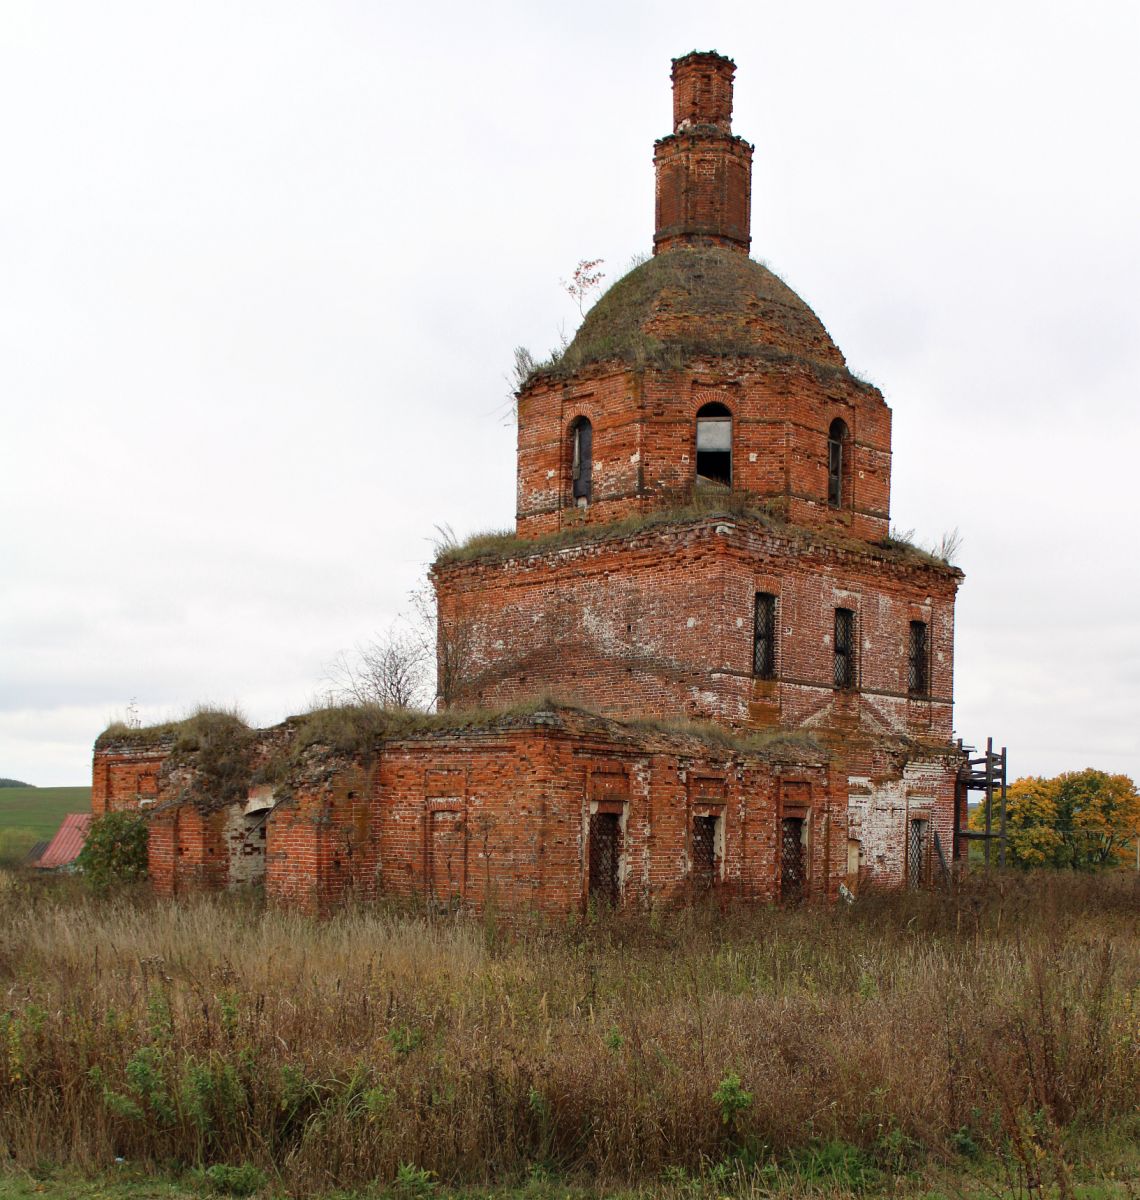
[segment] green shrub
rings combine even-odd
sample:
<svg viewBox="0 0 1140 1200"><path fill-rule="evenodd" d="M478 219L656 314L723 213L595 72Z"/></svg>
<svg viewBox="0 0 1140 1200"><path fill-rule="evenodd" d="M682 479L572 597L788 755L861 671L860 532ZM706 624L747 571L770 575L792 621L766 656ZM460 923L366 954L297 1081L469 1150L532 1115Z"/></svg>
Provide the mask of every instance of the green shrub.
<svg viewBox="0 0 1140 1200"><path fill-rule="evenodd" d="M105 890L112 886L137 882L146 878L148 833L146 819L134 813L116 812L102 815L92 822L83 849L77 859L77 867L96 890Z"/></svg>
<svg viewBox="0 0 1140 1200"><path fill-rule="evenodd" d="M219 1193L239 1197L248 1197L266 1186L268 1181L266 1174L250 1163L237 1166L231 1166L227 1164L215 1164L206 1169L204 1174L210 1190Z"/></svg>
<svg viewBox="0 0 1140 1200"><path fill-rule="evenodd" d="M753 1105L753 1094L744 1089L739 1074L730 1071L722 1079L713 1093L713 1099L720 1111L722 1124L735 1128L739 1117Z"/></svg>
<svg viewBox="0 0 1140 1200"><path fill-rule="evenodd" d="M403 1200L426 1200L437 1192L437 1186L433 1172L418 1167L414 1164L399 1163L397 1174L391 1190L393 1195Z"/></svg>

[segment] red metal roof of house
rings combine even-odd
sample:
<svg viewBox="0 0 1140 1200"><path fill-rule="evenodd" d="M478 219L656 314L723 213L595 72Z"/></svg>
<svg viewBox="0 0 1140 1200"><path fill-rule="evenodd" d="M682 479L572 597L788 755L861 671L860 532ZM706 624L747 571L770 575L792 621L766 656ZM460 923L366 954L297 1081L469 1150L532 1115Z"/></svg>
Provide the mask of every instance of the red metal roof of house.
<svg viewBox="0 0 1140 1200"><path fill-rule="evenodd" d="M87 833L92 820L92 813L73 813L65 815L60 827L36 864L39 869L57 869L73 863L85 844Z"/></svg>

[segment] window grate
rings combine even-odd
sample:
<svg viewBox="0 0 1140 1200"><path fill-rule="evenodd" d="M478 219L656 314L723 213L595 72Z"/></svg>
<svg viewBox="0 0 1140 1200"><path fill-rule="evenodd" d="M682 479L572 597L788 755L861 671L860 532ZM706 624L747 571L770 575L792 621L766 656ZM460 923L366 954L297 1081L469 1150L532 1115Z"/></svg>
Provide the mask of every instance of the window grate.
<svg viewBox="0 0 1140 1200"><path fill-rule="evenodd" d="M855 656L854 611L846 608L837 608L835 612L834 633L834 685L840 688L851 688L855 686Z"/></svg>
<svg viewBox="0 0 1140 1200"><path fill-rule="evenodd" d="M908 845L908 886L913 889L921 888L925 882L927 854L927 835L928 823L926 819L914 818L910 822Z"/></svg>
<svg viewBox="0 0 1140 1200"><path fill-rule="evenodd" d="M615 906L619 898L619 868L621 841L619 818L616 813L595 813L590 816L589 829L589 895L591 899Z"/></svg>
<svg viewBox="0 0 1140 1200"><path fill-rule="evenodd" d="M757 593L755 597L754 630L754 651L753 672L755 677L761 679L773 679L776 672L776 596L766 593Z"/></svg>
<svg viewBox="0 0 1140 1200"><path fill-rule="evenodd" d="M694 888L699 891L709 890L715 882L716 854L715 846L716 838L716 816L694 816L692 839L692 877Z"/></svg>
<svg viewBox="0 0 1140 1200"><path fill-rule="evenodd" d="M786 901L794 901L803 898L806 871L803 837L804 819L796 817L783 817L781 824L780 869L781 877L781 898Z"/></svg>
<svg viewBox="0 0 1140 1200"><path fill-rule="evenodd" d="M924 621L911 621L909 632L908 673L908 690L913 695L927 695L929 690L928 661L929 663L927 625Z"/></svg>

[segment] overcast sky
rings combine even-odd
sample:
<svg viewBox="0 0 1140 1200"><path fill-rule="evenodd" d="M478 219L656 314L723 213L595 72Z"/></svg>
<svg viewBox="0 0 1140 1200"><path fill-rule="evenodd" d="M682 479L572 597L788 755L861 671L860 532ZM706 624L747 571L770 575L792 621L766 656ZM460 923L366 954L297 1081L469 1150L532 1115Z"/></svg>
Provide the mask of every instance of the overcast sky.
<svg viewBox="0 0 1140 1200"><path fill-rule="evenodd" d="M1008 742L1013 775L1096 767L1140 776L1140 567L1137 548L1140 423L1140 7L1132 2L771 2L383 3L372 0L0 1L0 773L46 786L89 782L92 739L135 698L145 723L179 715L196 702L235 703L261 725L309 705L336 653L388 627L430 559L434 525L448 521L459 534L513 524L514 429L503 420L513 346L544 354L579 318L559 283L580 259L601 257L610 280L652 244L654 139L671 131L670 59L695 48L726 52L738 63L734 130L755 143L752 249L812 305L857 371L880 386L894 413L893 523L927 541L961 529L955 727L967 740Z"/></svg>

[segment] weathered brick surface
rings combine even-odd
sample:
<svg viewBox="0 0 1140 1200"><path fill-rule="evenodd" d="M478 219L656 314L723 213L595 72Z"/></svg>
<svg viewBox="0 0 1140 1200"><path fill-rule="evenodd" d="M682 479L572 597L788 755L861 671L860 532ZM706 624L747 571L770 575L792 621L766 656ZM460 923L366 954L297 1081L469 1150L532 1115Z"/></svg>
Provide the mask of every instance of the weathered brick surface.
<svg viewBox="0 0 1140 1200"><path fill-rule="evenodd" d="M887 733L950 739L953 680L953 603L959 572L914 558L769 529L756 521L715 516L508 558L455 563L436 569L443 635L469 646L465 683L456 703L495 705L550 693L608 713L705 716L738 725L827 723L841 691L834 686L834 611L843 606L856 612L858 702ZM776 674L771 681L753 678L753 612L757 591L777 596ZM924 620L930 629L930 691L919 699L908 693L908 641L911 620Z"/></svg>
<svg viewBox="0 0 1140 1200"><path fill-rule="evenodd" d="M891 415L878 390L840 371L828 377L806 364L752 362L694 363L682 369L596 369L574 380L540 379L520 396L518 427L518 533L534 537L583 524L604 523L684 503L693 496L696 466L696 415L701 406L715 401L727 407L733 418L733 490L760 500L780 500L790 520L798 524L829 527L869 541L886 538L889 525ZM583 415L593 423L593 498L585 510L573 504L571 476L571 426ZM842 504L836 509L828 506L828 430L838 417L851 431Z"/></svg>
<svg viewBox="0 0 1140 1200"><path fill-rule="evenodd" d="M288 798L272 810L267 823L266 868L265 883L267 897L274 902L294 905L315 913L323 913L351 898L365 901L376 897L380 850L378 827L374 827L373 783L376 768L368 769L356 762L333 759L319 780L305 775L289 788Z"/></svg>
<svg viewBox="0 0 1140 1200"><path fill-rule="evenodd" d="M750 244L751 171L753 146L731 133L733 62L719 55L694 53L673 61L674 132L655 144L656 204L655 252L694 239L747 252Z"/></svg>
<svg viewBox="0 0 1140 1200"><path fill-rule="evenodd" d="M169 743L158 746L120 747L116 751L96 756L92 781L92 812L95 817L114 811L134 811L154 803L158 796L158 777L160 769L169 751Z"/></svg>
<svg viewBox="0 0 1140 1200"><path fill-rule="evenodd" d="M641 730L561 709L448 734L432 733L386 742L365 765L328 751L310 751L307 767L277 785L279 799L265 816L264 880L269 899L322 914L348 900L388 895L440 905L560 914L579 910L588 902L591 811L613 811L621 821L620 901L637 904L676 903L692 893L694 817L713 818L718 832L713 889L728 897L780 899L779 823L793 794L807 821L807 898L833 898L846 870L846 777L823 750L779 755L734 750L689 736ZM170 896L252 882L243 848L243 804L208 810L171 800L150 812L150 871L155 890ZM308 768L321 764L320 779ZM250 786L254 802L262 789Z"/></svg>

